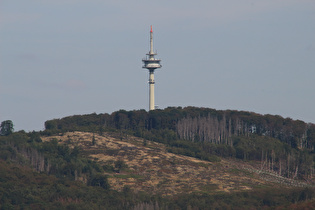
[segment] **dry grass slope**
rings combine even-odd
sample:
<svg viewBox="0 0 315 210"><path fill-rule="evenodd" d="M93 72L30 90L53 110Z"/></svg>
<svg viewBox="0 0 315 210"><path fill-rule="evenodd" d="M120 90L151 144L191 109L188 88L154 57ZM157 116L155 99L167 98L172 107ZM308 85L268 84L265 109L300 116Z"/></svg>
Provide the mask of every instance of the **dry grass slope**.
<svg viewBox="0 0 315 210"><path fill-rule="evenodd" d="M102 164L110 164L114 165L114 161L122 160L127 164L128 168L117 173L108 173L111 188L120 191L127 185L134 191L143 191L168 195L172 195L180 193L200 192L213 193L222 191L227 192L245 190L249 190L255 187L270 185L275 184L262 179L258 172L254 170L247 170L253 167L242 163L238 164L238 162L224 159L216 163L209 162L189 157L167 153L165 145L149 141L144 142L143 139L131 136L115 137L115 134L106 133L101 136L94 134L95 144L92 144L93 134L84 132L69 132L58 136L42 137L43 141L49 141L55 138L61 143L67 144L71 147L78 146L83 150L84 154Z"/></svg>

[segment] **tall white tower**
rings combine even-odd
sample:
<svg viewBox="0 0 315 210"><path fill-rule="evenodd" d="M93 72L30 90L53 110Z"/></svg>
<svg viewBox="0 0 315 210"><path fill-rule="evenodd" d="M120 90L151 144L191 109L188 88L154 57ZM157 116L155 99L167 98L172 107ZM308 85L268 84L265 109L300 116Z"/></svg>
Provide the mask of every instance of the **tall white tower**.
<svg viewBox="0 0 315 210"><path fill-rule="evenodd" d="M154 93L154 83L155 85L154 76L154 70L162 67L160 63L161 60L155 58L156 53L154 53L153 48L153 33L152 26L151 24L150 37L150 50L145 59L142 59L142 60L144 64L142 68L145 68L149 70L149 110L154 110L155 108L155 103L154 98L155 100Z"/></svg>

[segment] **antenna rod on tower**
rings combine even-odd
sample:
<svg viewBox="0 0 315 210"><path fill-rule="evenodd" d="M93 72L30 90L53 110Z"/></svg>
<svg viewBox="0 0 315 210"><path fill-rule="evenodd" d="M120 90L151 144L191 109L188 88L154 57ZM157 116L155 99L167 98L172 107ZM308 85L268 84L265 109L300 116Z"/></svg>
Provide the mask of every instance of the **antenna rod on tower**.
<svg viewBox="0 0 315 210"><path fill-rule="evenodd" d="M152 26L151 24L150 37L150 53L149 51L150 56L154 55L153 46L153 33Z"/></svg>

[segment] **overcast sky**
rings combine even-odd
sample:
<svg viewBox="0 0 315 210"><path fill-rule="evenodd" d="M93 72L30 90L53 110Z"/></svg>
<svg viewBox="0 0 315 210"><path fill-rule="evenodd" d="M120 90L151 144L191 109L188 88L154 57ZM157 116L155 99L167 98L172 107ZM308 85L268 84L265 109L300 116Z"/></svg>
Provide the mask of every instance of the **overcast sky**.
<svg viewBox="0 0 315 210"><path fill-rule="evenodd" d="M153 24L154 38L154 46L163 67L155 72L155 102L161 109L170 106L188 106L207 107L222 110L228 109L250 111L262 114L274 114L315 123L315 0L309 0L163 0L155 1L139 0L133 1L103 0L0 0L0 122L9 119L13 121L16 130L44 130L44 121L76 114L103 113L111 113L120 109L131 110L144 109L148 110L149 102L148 71L142 68L142 59L149 50L149 26Z"/></svg>

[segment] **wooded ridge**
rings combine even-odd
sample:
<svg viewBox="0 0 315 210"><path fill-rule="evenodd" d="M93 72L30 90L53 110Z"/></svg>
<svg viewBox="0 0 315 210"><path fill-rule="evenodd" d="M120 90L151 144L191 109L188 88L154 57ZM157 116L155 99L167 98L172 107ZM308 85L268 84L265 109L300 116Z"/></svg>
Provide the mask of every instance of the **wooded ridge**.
<svg viewBox="0 0 315 210"><path fill-rule="evenodd" d="M244 160L253 160L260 161L262 168L288 178L299 179L304 179L312 182L314 172L315 124L305 122L298 120L294 120L276 115L262 115L251 112L227 110L225 111L220 111L208 108L204 108L188 107L184 108L178 107L170 107L163 110L156 110L148 112L141 110L128 111L122 110L109 114L100 114L80 115L72 116L60 119L50 120L45 122L45 134L50 135L60 132L73 131L79 130L84 131L96 132L100 134L104 131L113 129L118 130L121 134L126 133L169 145L169 151L175 153L186 155L206 160L215 161L216 156L237 158Z"/></svg>

